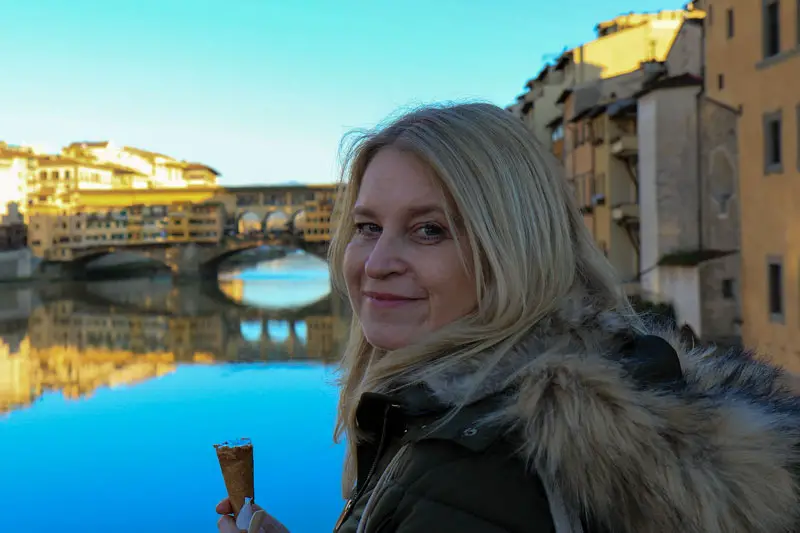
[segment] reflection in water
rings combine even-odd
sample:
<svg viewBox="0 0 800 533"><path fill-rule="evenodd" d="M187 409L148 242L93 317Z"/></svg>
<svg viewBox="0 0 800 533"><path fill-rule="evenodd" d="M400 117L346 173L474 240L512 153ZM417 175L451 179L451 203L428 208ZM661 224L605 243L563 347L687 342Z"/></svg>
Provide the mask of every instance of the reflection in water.
<svg viewBox="0 0 800 533"><path fill-rule="evenodd" d="M61 391L65 398L89 397L98 388L130 384L171 373L179 363L205 364L231 362L306 360L333 363L347 323L346 306L327 291L302 307L269 310L240 305L215 292L214 287L194 285L173 286L168 280L134 281L73 284L45 295L29 291L29 297L36 300L25 325L15 320L16 329L0 334L0 413L30 404L45 391ZM245 296L251 286L240 281L238 293ZM256 284L255 293L264 289Z"/></svg>
<svg viewBox="0 0 800 533"><path fill-rule="evenodd" d="M46 502L47 514L37 519L37 527L63 532L106 531L129 532L212 531L215 523L214 504L225 493L211 443L246 434L256 443L256 486L262 500L296 533L329 529L341 507L339 483L342 449L331 444L336 400L333 369L349 318L347 306L331 295L325 267L314 258L290 255L283 263L242 272L220 284L174 284L168 279L156 279L57 284L34 289L0 291L0 459L0 472L15 483L0 484L0 500L13 509L26 509L33 500ZM6 514L2 531L28 530L24 512ZM178 500L180 512L154 512L153 502L163 502L170 511Z"/></svg>
<svg viewBox="0 0 800 533"><path fill-rule="evenodd" d="M307 306L320 299L320 295L329 295L331 288L327 270L319 268L323 261L298 253L260 264L257 268L228 272L220 276L220 290L233 300L244 304L267 309Z"/></svg>

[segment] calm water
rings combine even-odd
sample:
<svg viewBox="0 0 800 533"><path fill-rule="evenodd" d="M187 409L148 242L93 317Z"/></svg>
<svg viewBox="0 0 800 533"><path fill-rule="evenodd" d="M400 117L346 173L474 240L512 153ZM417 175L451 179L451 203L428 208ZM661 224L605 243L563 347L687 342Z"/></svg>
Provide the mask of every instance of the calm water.
<svg viewBox="0 0 800 533"><path fill-rule="evenodd" d="M0 531L11 533L34 531L81 532L216 532L214 506L226 494L212 444L234 437L248 436L254 441L256 470L256 499L286 524L293 533L330 531L341 508L339 480L343 449L332 443L336 398L334 365L347 321L346 307L331 296L326 264L306 255L294 255L221 277L220 284L174 285L168 279L93 282L0 292Z"/></svg>

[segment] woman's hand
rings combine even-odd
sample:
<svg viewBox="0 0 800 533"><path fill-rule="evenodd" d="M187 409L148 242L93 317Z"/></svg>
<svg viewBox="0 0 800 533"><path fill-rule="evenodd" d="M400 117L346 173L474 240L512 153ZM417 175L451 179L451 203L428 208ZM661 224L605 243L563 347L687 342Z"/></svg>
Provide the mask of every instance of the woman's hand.
<svg viewBox="0 0 800 533"><path fill-rule="evenodd" d="M252 503L253 515L248 533L289 533L288 529L276 519L267 513L259 505ZM222 515L218 521L218 529L219 533L241 533L241 530L237 526L232 514L233 508L229 499L225 497L216 507L216 512Z"/></svg>

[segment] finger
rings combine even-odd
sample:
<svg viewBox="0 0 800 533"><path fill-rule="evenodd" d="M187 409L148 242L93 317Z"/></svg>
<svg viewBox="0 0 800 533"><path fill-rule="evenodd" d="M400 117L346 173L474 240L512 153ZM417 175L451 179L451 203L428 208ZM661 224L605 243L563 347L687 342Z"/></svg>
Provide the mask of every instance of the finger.
<svg viewBox="0 0 800 533"><path fill-rule="evenodd" d="M233 513L233 508L229 498L225 498L219 502L216 507L216 513L225 515Z"/></svg>
<svg viewBox="0 0 800 533"><path fill-rule="evenodd" d="M225 515L221 516L217 523L219 533L241 533L237 527L234 520L231 516Z"/></svg>

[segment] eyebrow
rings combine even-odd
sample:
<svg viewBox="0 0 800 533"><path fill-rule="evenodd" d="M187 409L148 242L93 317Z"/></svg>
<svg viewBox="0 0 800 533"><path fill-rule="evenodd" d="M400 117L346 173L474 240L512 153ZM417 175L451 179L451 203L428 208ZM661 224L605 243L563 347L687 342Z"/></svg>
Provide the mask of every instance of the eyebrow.
<svg viewBox="0 0 800 533"><path fill-rule="evenodd" d="M435 213L443 215L445 214L441 206L434 204L429 205L424 205L412 207L405 210L410 216L418 216ZM367 217L377 217L375 211L366 206L361 205L353 207L352 215L359 215Z"/></svg>

